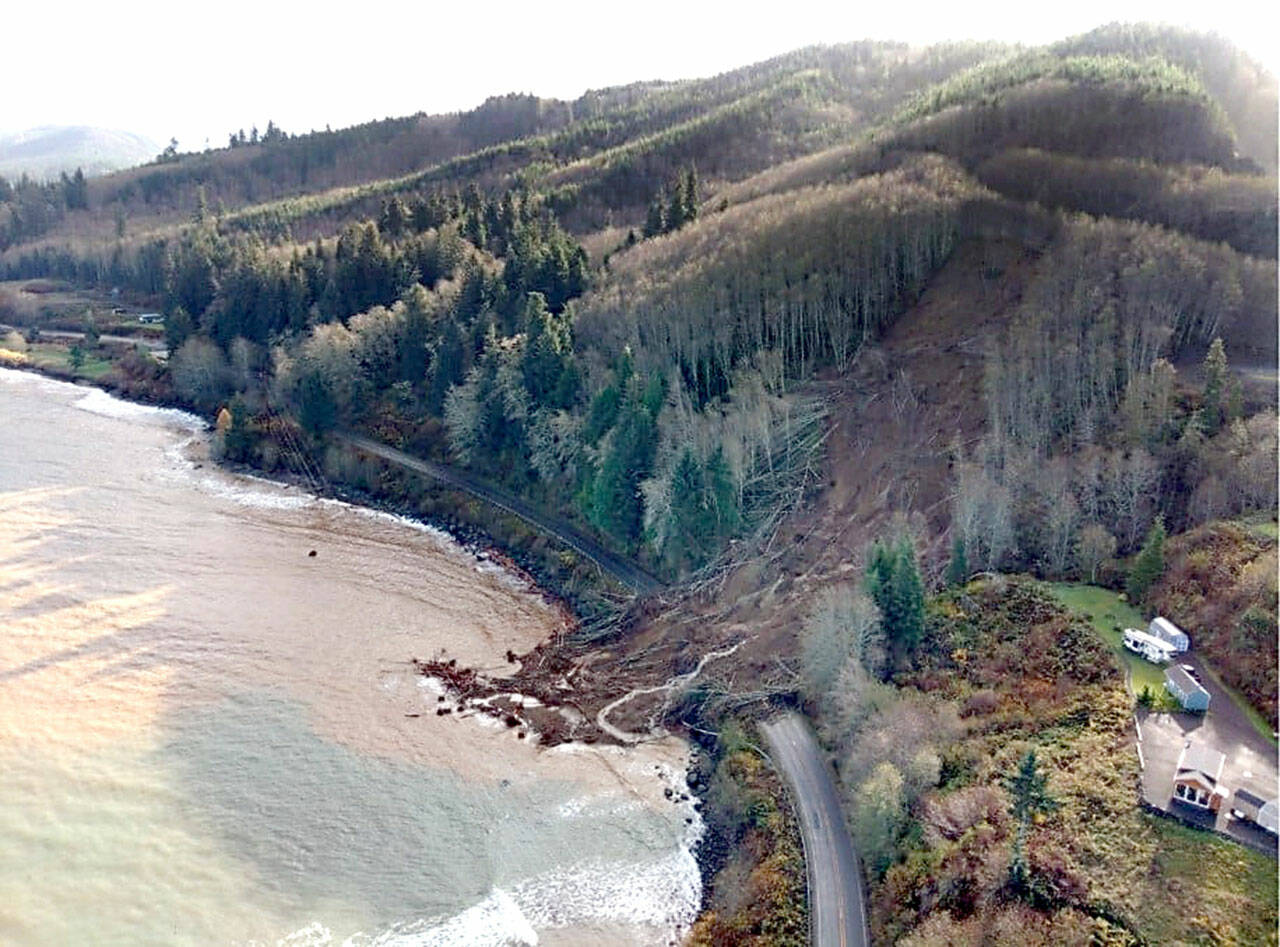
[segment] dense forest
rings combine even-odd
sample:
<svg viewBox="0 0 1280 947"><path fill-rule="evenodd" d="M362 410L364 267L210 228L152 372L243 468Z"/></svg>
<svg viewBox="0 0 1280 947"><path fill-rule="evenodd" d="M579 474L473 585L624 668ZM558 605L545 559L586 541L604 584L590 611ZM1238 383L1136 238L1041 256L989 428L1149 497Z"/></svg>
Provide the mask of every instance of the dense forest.
<svg viewBox="0 0 1280 947"><path fill-rule="evenodd" d="M1132 549L1157 511L1179 526L1200 522L1244 501L1210 502L1209 464L1187 457L1169 364L1222 336L1233 357L1268 353L1274 333L1275 182L1270 155L1239 156L1238 124L1266 84L1226 46L1192 34L1108 28L1059 46L1027 51L969 44L919 49L870 43L811 49L701 82L639 85L589 94L572 103L509 95L459 115L389 120L331 133L232 132L228 148L189 156L169 151L150 166L102 178L0 184L0 276L116 289L164 308L174 394L208 412L234 399L239 413L286 409L313 438L335 427L367 429L475 468L541 500L571 496L574 515L622 549L677 572L705 561L749 521L815 410L803 387L816 370L841 370L922 292L959 240L1011 233L1040 259L1010 336L991 342L987 439L958 459L957 518L975 562L1068 570L1073 540L1000 532L968 497L1010 491L1001 516L1035 503L1019 478L1047 455L1090 470L1149 458L1151 510L1123 522L1118 550ZM1076 484L1081 523L1097 521L1108 503ZM1154 431L1135 404L1155 398L1168 405Z"/></svg>
<svg viewBox="0 0 1280 947"><path fill-rule="evenodd" d="M988 570L1123 586L1155 536L1183 533L1187 562L1126 589L1133 604L1215 616L1194 551L1223 535L1222 520L1276 511L1276 80L1219 38L1163 28L1111 26L1051 46L851 44L806 49L710 79L599 89L570 102L513 93L460 114L389 119L333 132L231 131L227 147L189 155L169 149L149 165L99 178L0 181L0 318L20 329L2 348L32 346L55 315L29 299L35 286L163 312L166 357L117 351L108 379L127 393L177 402L219 421L215 448L229 461L330 482L386 499L420 498L401 478L342 447L338 435L350 431L463 470L541 507L670 582L706 580L746 548L770 548L785 510L823 490L819 459L839 398L892 399L896 419L958 393L953 426L933 437L947 487L941 502L883 511L938 528L913 546L906 526L867 553L868 594L847 588L818 598L796 659L830 747L884 761L868 778L893 811L850 810L870 859L874 921L885 942L940 942L981 915L1007 925L1002 944L1037 910L1041 943L1091 930L1129 944L1136 914L1127 900L1108 915L1078 866L1093 857L1088 813L1068 805L1066 836L1031 833L1030 874L1058 878L1053 911L1029 897L1006 911L999 886L963 860L981 847L964 833L1023 839L1032 818L1009 821L987 754L1002 727L1025 738L1048 692L1000 677L1015 665L1039 682L1052 671L1018 655L1013 630L1025 617L1064 669L1056 699L1099 707L1089 726L1053 751L1063 766L1090 752L1114 756L1124 718L1107 658L1025 581L946 593L926 608L925 594ZM1016 264L984 262L946 351L978 358L977 375L926 393L903 368L866 390L891 329L928 299L937 276L965 247L979 255L995 245ZM1275 619L1241 590L1227 630L1209 635L1233 684L1274 720ZM944 686L953 701L993 724L977 737L924 696ZM1230 659L1232 639L1270 650L1270 676ZM573 574L575 557L536 544L542 577ZM1119 816L1123 838L1150 848L1152 832L1130 815ZM999 332L971 329L998 308ZM876 744L867 720L902 741ZM979 662L954 657L989 645ZM954 887L928 893L940 872Z"/></svg>

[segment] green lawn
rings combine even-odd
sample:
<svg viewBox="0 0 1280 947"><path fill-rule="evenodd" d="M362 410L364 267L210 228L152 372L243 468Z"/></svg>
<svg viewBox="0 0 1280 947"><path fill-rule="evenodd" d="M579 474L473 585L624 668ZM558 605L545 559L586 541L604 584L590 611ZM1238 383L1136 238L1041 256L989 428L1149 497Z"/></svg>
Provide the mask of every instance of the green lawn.
<svg viewBox="0 0 1280 947"><path fill-rule="evenodd" d="M1254 517L1247 517L1242 521L1248 530L1258 537L1275 541L1280 538L1280 524L1268 515L1262 515Z"/></svg>
<svg viewBox="0 0 1280 947"><path fill-rule="evenodd" d="M73 371L70 360L70 347L61 343L45 343L41 342L29 346L25 353L29 361L35 366L65 372L74 376L92 381L99 381L112 367L111 360L98 355L86 352L84 360L79 369Z"/></svg>
<svg viewBox="0 0 1280 947"><path fill-rule="evenodd" d="M1277 865L1274 859L1229 841L1143 813L1143 819L1155 833L1157 845L1153 867L1141 884L1149 889L1139 900L1139 928L1152 944L1223 944L1275 945L1277 941Z"/></svg>
<svg viewBox="0 0 1280 947"><path fill-rule="evenodd" d="M1087 617L1095 629L1121 659L1130 676L1134 695L1140 693L1145 685L1149 687L1154 695L1164 694L1164 668L1149 662L1123 647L1123 629L1131 627L1146 630L1148 623L1137 609L1120 599L1118 594L1103 588L1083 584L1049 583L1048 587L1063 604Z"/></svg>

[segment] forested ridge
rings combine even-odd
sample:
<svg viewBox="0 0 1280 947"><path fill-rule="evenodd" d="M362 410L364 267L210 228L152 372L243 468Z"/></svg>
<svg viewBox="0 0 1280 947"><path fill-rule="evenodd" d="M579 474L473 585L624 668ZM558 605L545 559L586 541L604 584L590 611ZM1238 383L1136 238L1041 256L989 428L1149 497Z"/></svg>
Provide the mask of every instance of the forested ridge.
<svg viewBox="0 0 1280 947"><path fill-rule="evenodd" d="M1106 757L1111 790L1126 780L1127 704L1104 648L1027 579L966 581L976 573L1015 573L1122 588L1136 607L1204 623L1205 652L1274 724L1274 545L1239 524L1274 521L1276 505L1276 80L1220 38L1159 27L1112 25L1038 49L968 42L921 49L875 41L806 49L700 81L635 83L560 102L517 92L454 115L391 118L337 131L231 130L226 148L185 155L172 146L148 165L100 178L0 181L0 324L0 361L38 364L217 418L214 449L226 461L299 477L496 539L587 618L579 641L631 635L608 686L666 680L731 638L750 698L804 700L840 757L871 762L843 770L851 821L869 868L874 932L892 942L1137 943L1177 921L1150 909L1138 857L1156 858L1158 829L1113 792L1099 810L1117 831L1099 829L1077 776L1049 780L1068 796L1056 822L1033 758L1014 760L1011 741L1032 741L1052 717L1050 763ZM668 590L630 605L578 554L478 503L350 446L375 440L539 512ZM760 869L751 905L719 904L703 935L762 936L770 915L759 904L793 900L789 884ZM1259 929L1233 888L1203 896L1204 930L1246 939ZM163 313L163 354L99 341L150 309ZM673 698L684 723L731 697L707 686ZM40 328L84 329L84 339L49 341ZM574 664L575 687L606 672ZM1260 673L1242 651L1264 651L1272 667ZM1236 571L1224 585L1213 555ZM993 760L1020 773L1005 783Z"/></svg>
<svg viewBox="0 0 1280 947"><path fill-rule="evenodd" d="M386 120L331 133L231 132L228 149L187 156L170 149L150 166L102 178L0 186L0 276L120 290L164 309L171 357L164 369L131 363L123 369L208 412L227 404L244 432L267 406L283 407L317 444L332 427L362 429L439 458L470 465L541 501L556 499L612 544L675 575L701 564L745 528L802 463L822 411L804 389L814 371L842 371L925 287L959 241L998 234L1026 244L1041 272L1008 338L992 340L984 478L1004 484L1017 457L1077 451L1081 437L1103 449L1136 385L1158 366L1223 336L1232 352L1268 352L1274 273L1275 178L1263 173L1267 155L1241 158L1234 123L1267 87L1233 50L1191 34L1110 28L1037 51L968 43L925 49L869 42L805 50L704 81L643 84L589 93L570 104L511 94L459 115ZM1158 506L1172 520L1192 522L1196 484L1168 485ZM282 463L269 440L236 439L231 452L253 462ZM974 561L1000 561L1004 543L974 539ZM1140 522L1119 538L1122 552L1142 532ZM1038 563L1032 542L1008 547Z"/></svg>

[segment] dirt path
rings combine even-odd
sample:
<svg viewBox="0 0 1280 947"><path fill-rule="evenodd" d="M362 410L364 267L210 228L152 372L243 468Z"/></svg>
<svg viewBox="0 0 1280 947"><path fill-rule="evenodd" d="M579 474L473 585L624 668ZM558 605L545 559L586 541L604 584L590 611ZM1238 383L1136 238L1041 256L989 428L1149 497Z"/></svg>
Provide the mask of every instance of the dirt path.
<svg viewBox="0 0 1280 947"><path fill-rule="evenodd" d="M663 735L660 731L630 732L621 730L608 722L608 715L621 706L638 697L659 693L670 694L697 678L709 660L731 656L741 646L742 641L728 648L710 652L700 660L694 670L686 674L675 676L662 685L634 689L601 709L596 716L597 726L603 731L622 743L636 743L647 738L655 738Z"/></svg>
<svg viewBox="0 0 1280 947"><path fill-rule="evenodd" d="M134 346L144 346L154 355L167 354L166 343L163 338L109 334L99 334L98 342ZM80 331L40 329L39 334L41 339L63 341L75 341L84 339L85 333ZM21 328L0 324L0 334L13 331L24 332Z"/></svg>

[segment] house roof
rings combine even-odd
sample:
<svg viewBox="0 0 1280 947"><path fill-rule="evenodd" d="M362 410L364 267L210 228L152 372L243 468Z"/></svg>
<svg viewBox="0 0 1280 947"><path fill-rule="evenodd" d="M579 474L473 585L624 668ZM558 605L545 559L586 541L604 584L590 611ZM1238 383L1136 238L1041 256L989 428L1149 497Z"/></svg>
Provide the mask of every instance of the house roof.
<svg viewBox="0 0 1280 947"><path fill-rule="evenodd" d="M1198 691L1208 692L1182 668L1176 665L1165 670L1166 680L1172 682L1183 694L1189 694Z"/></svg>
<svg viewBox="0 0 1280 947"><path fill-rule="evenodd" d="M1202 776L1211 786L1216 784L1221 775L1225 760L1223 754L1209 747L1188 742L1184 747L1177 764L1175 779L1193 775Z"/></svg>
<svg viewBox="0 0 1280 947"><path fill-rule="evenodd" d="M1249 805L1260 808L1269 801L1244 788L1240 788L1235 791L1235 798Z"/></svg>

